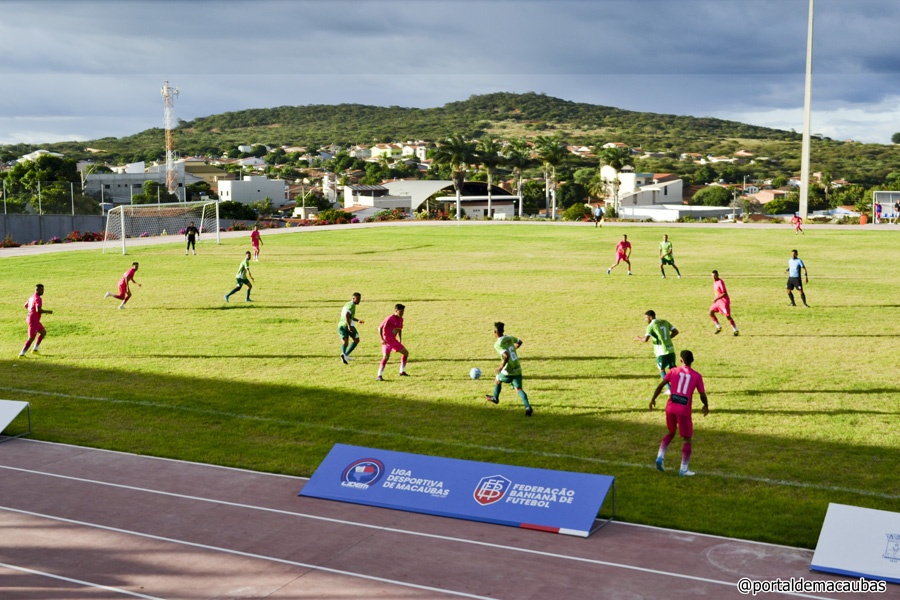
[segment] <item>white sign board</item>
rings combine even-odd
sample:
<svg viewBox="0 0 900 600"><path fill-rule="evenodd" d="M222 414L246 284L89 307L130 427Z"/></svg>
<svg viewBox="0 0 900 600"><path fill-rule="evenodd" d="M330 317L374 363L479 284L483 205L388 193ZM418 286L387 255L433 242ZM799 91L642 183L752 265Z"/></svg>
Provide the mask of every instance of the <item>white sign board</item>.
<svg viewBox="0 0 900 600"><path fill-rule="evenodd" d="M900 513L830 503L828 508L812 561L811 570L900 583Z"/></svg>

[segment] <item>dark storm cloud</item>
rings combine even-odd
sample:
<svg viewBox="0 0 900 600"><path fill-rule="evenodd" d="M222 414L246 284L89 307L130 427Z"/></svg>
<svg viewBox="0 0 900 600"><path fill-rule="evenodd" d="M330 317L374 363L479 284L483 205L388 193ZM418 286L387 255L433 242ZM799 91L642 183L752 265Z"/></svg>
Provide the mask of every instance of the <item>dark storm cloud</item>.
<svg viewBox="0 0 900 600"><path fill-rule="evenodd" d="M292 104L355 102L369 104L430 107L492 91L535 91L573 100L653 112L727 117L733 114L765 121L767 113L779 113L778 122L791 119L786 112L802 109L808 0L259 0L251 3L232 0L33 0L0 2L0 68L5 88L17 92L0 96L0 136L23 118L59 125L52 117L82 118L79 130L67 129L56 135L126 135L143 114L147 127L160 125L159 87L165 79L183 88L176 106L178 117L189 119L225 111ZM817 0L813 100L818 119L827 120L827 111L850 107L871 115L881 111L897 112L900 67L893 24L900 21L900 3L893 0ZM852 118L842 116L841 128L852 128ZM868 131L843 136L872 137Z"/></svg>

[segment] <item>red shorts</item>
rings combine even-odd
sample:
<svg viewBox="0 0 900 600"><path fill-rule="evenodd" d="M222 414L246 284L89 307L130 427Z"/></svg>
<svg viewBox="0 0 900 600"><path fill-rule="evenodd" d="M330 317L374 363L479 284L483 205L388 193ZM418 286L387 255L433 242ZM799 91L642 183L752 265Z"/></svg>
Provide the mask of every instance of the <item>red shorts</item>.
<svg viewBox="0 0 900 600"><path fill-rule="evenodd" d="M118 296L122 297L126 295L128 290L128 282L125 280L121 280L118 285Z"/></svg>
<svg viewBox="0 0 900 600"><path fill-rule="evenodd" d="M616 254L616 264L623 261L629 262L627 257L626 254L620 252Z"/></svg>
<svg viewBox="0 0 900 600"><path fill-rule="evenodd" d="M730 316L730 301L725 299L720 299L713 303L710 308L710 312L718 312L722 314L727 317Z"/></svg>
<svg viewBox="0 0 900 600"><path fill-rule="evenodd" d="M40 321L35 319L33 320L27 320L28 332L28 337L31 338L39 334L43 335L47 332Z"/></svg>
<svg viewBox="0 0 900 600"><path fill-rule="evenodd" d="M385 338L385 339L382 345L382 351L384 355L389 355L393 351L401 352L406 350L404 346L396 339Z"/></svg>
<svg viewBox="0 0 900 600"><path fill-rule="evenodd" d="M675 435L677 430L680 436L684 438L692 437L693 430L692 417L689 409L685 412L679 406L679 409L673 409L670 403L666 409L666 423L669 433Z"/></svg>

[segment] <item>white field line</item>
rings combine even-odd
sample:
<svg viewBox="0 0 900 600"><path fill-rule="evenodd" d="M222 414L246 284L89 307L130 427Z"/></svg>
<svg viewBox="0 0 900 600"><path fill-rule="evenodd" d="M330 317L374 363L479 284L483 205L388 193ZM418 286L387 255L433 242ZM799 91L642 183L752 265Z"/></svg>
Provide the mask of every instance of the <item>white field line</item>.
<svg viewBox="0 0 900 600"><path fill-rule="evenodd" d="M229 418L303 427L359 435L366 435L398 439L463 448L512 454L533 455L548 458L559 458L620 467L648 469L657 469L653 463L638 463L567 454L491 446L420 437L390 432L357 429L252 415L152 402L74 395L57 392L50 392L0 386L0 391L13 392L26 394L59 397L69 399L155 408ZM832 492L846 493L892 500L900 500L900 494L895 494L805 482L777 479L714 471L703 471L702 475L764 484Z"/></svg>
<svg viewBox="0 0 900 600"><path fill-rule="evenodd" d="M66 577L42 571L35 570L0 562L0 567L21 572L28 573L71 583L88 587L100 589L134 597L150 600L165 600L155 596L147 595L122 589L71 578Z"/></svg>
<svg viewBox="0 0 900 600"><path fill-rule="evenodd" d="M699 582L736 588L737 583L607 561L467 539L375 525L315 515L200 497L62 475L0 465L4 469L117 488L189 500L315 520L397 534L415 536L438 540L475 545L503 551L523 553L548 558L571 561ZM482 598L461 593L411 584L276 558L143 533L7 507L0 506L0 510L70 523L195 547L325 571L435 591L441 591L470 598ZM791 596L821 600L829 600L815 596L786 593Z"/></svg>
<svg viewBox="0 0 900 600"><path fill-rule="evenodd" d="M446 589L416 584L337 569L268 556L166 537L92 523L29 511L6 507L0 507L1 510L28 516L56 521L154 540L238 556L283 564L319 571L416 589L481 600L493 600L488 597L469 594Z"/></svg>

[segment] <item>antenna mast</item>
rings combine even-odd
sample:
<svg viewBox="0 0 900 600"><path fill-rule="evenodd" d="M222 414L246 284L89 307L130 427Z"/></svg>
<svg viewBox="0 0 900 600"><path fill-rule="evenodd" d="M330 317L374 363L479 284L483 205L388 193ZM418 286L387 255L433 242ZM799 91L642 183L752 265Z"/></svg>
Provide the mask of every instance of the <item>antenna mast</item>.
<svg viewBox="0 0 900 600"><path fill-rule="evenodd" d="M171 194L177 193L176 176L174 166L174 110L173 106L175 97L179 94L179 89L170 87L167 79L161 91L161 95L164 101L164 116L166 151L166 183L167 191Z"/></svg>

